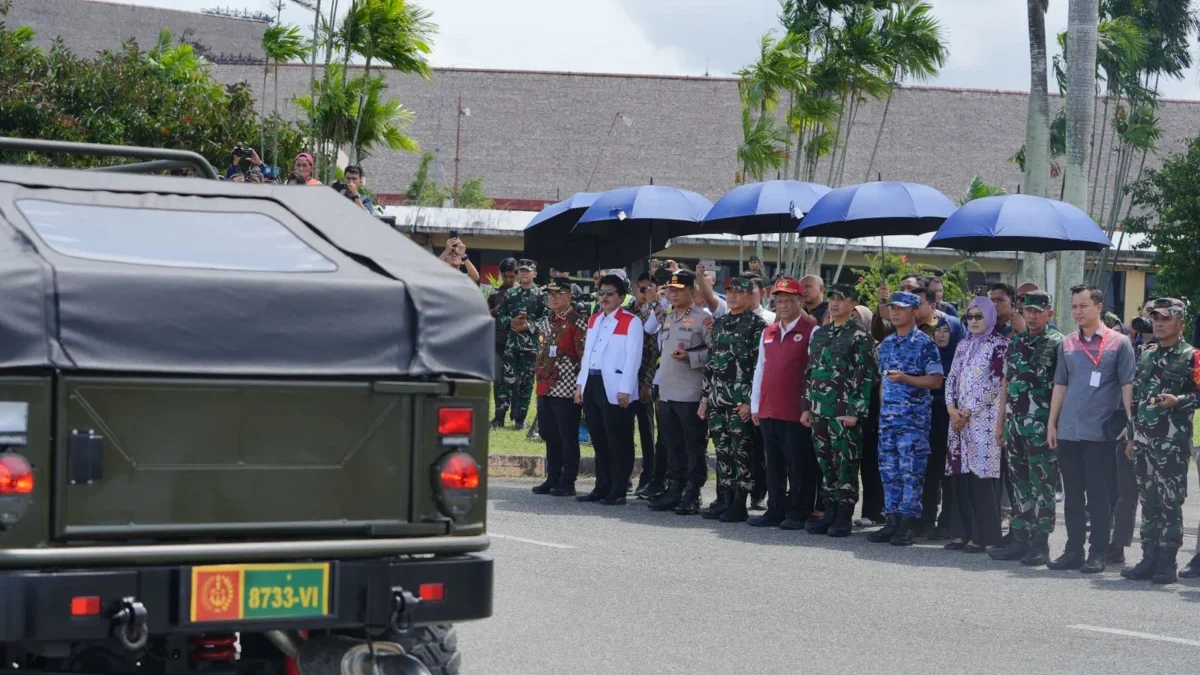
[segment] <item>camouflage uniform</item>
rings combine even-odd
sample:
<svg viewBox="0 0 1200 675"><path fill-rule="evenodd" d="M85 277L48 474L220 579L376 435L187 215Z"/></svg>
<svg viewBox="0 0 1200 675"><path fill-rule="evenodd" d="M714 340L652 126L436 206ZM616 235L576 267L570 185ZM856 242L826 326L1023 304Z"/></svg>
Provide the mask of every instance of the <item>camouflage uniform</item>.
<svg viewBox="0 0 1200 675"><path fill-rule="evenodd" d="M537 324L548 316L549 310L542 290L534 285L527 289L517 286L508 290L498 318L498 326L509 331L503 354L501 392L496 404L496 419L502 420L506 412L511 408L511 419L518 424L524 424L533 390L535 367L538 346L537 335ZM522 311L526 312L530 330L523 332L510 330L511 323Z"/></svg>
<svg viewBox="0 0 1200 675"><path fill-rule="evenodd" d="M1182 543L1182 506L1186 496L1186 482L1193 414L1199 400L1197 386L1193 378L1194 349L1181 339L1172 347L1148 346L1139 361L1133 392L1133 414L1128 430L1133 440L1133 462L1140 495L1143 521L1141 531L1144 552L1149 542L1157 544L1158 550L1171 556L1171 561ZM1168 303L1178 303L1178 315L1182 317L1183 307L1179 300L1157 299L1154 310L1174 311L1175 307ZM1172 394L1178 397L1178 403L1173 409L1155 405L1155 398L1161 394Z"/></svg>
<svg viewBox="0 0 1200 675"><path fill-rule="evenodd" d="M807 390L801 409L810 413L813 442L822 474L821 496L827 507L835 503L851 512L858 500L858 476L862 450L863 430L870 412L873 375L876 369L875 341L853 314L841 327L831 323L821 327L812 338L809 364L806 372ZM852 291L835 284L828 293L853 298ZM846 427L836 417L855 416L858 421L854 427Z"/></svg>
<svg viewBox="0 0 1200 675"><path fill-rule="evenodd" d="M703 396L707 409L709 432L716 450L717 472L720 485L726 488L740 488L749 492L754 488L751 461L754 440L752 423L741 419L736 408L742 404L749 406L761 334L767 323L752 311L744 311L739 314L726 314L714 322L708 337L708 359L704 369ZM746 292L750 291L749 279L737 279L737 283L745 280Z"/></svg>
<svg viewBox="0 0 1200 675"><path fill-rule="evenodd" d="M1037 336L1024 331L1012 336L1007 354L1004 374L1007 383L1005 417L1003 425L1004 450L1007 455L1009 481L1013 488L1015 500L1011 523L1012 530L1050 534L1055 530L1055 491L1059 481L1057 453L1046 444L1048 422L1058 350L1064 336L1056 330L1048 327Z"/></svg>

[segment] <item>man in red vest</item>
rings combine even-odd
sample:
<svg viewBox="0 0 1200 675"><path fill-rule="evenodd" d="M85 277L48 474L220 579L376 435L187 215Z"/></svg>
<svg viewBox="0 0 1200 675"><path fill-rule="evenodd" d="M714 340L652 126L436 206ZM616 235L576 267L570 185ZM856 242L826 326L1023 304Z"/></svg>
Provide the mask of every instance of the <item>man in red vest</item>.
<svg viewBox="0 0 1200 675"><path fill-rule="evenodd" d="M778 321L763 330L751 397L751 411L753 422L761 427L767 464L768 508L764 514L750 519L749 524L758 527L778 526L790 530L804 529L815 505L819 470L814 451L810 430L801 423L806 387L804 374L808 366L810 341L818 326L801 316L803 288L795 279L781 277L772 291Z"/></svg>

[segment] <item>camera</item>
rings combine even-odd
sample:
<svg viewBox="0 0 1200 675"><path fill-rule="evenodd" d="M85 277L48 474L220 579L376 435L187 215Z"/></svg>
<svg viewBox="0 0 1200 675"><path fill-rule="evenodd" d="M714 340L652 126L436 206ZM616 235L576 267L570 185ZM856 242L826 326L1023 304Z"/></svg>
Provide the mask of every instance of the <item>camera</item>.
<svg viewBox="0 0 1200 675"><path fill-rule="evenodd" d="M1151 321L1139 316L1134 318L1130 323L1131 330L1135 333L1139 333L1148 334L1153 333L1153 326Z"/></svg>
<svg viewBox="0 0 1200 675"><path fill-rule="evenodd" d="M249 156L256 151L252 148L244 148L242 143L238 142L232 152L233 155L240 158Z"/></svg>

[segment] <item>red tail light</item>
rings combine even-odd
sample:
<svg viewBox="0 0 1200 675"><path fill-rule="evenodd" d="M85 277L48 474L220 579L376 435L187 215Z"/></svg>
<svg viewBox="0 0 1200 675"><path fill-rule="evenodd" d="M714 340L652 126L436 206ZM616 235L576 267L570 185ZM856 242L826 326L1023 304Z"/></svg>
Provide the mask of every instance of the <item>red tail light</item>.
<svg viewBox="0 0 1200 675"><path fill-rule="evenodd" d="M480 484L479 467L472 457L464 453L457 453L450 456L443 462L440 473L441 487L446 490L477 490Z"/></svg>
<svg viewBox="0 0 1200 675"><path fill-rule="evenodd" d="M468 435L472 434L474 412L472 408L444 407L438 410L438 435L443 436Z"/></svg>
<svg viewBox="0 0 1200 675"><path fill-rule="evenodd" d="M20 455L9 453L0 455L0 495L27 495L33 492L34 486L34 478L32 468L26 459Z"/></svg>
<svg viewBox="0 0 1200 675"><path fill-rule="evenodd" d="M77 596L72 598L71 603L71 616L90 616L99 615L102 609L101 598L98 596Z"/></svg>

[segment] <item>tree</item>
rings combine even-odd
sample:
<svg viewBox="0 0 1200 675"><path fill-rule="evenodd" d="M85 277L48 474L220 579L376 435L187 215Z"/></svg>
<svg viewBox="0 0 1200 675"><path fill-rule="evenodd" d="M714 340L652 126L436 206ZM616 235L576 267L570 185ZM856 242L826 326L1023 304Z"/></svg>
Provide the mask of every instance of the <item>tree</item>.
<svg viewBox="0 0 1200 675"><path fill-rule="evenodd" d="M1022 170L1027 195L1049 197L1049 168L1051 157L1051 128L1049 112L1048 77L1045 18L1049 0L1027 0L1028 28L1030 51L1031 82ZM1021 279L1045 288L1045 255L1038 253L1024 253Z"/></svg>
<svg viewBox="0 0 1200 675"><path fill-rule="evenodd" d="M1165 160L1161 169L1148 169L1144 178L1130 185L1131 201L1140 214L1126 219L1123 224L1124 231L1133 234L1145 234L1146 238L1134 246L1141 249L1155 248L1154 263L1161 268L1157 276L1159 294L1200 301L1200 258L1196 254L1196 241L1200 240L1200 193L1195 188L1195 177L1200 174L1200 137L1189 140L1185 153L1172 155Z"/></svg>
<svg viewBox="0 0 1200 675"><path fill-rule="evenodd" d="M307 51L299 28L276 23L265 29L261 44L268 65L273 64L274 78L274 114L278 119L279 105L279 93L278 80L280 63L306 59ZM276 167L286 165L278 159L278 129L274 128L271 158ZM263 103L263 121L265 130L266 70L264 70L264 82L262 91ZM281 5L277 5L277 11L281 11Z"/></svg>
<svg viewBox="0 0 1200 675"><path fill-rule="evenodd" d="M966 195L958 200L958 205L960 206L970 201L977 199L988 197L1006 195L1008 191L1002 186L990 185L985 183L980 175L976 174L969 185Z"/></svg>
<svg viewBox="0 0 1200 675"><path fill-rule="evenodd" d="M434 154L430 152L425 152L422 156L417 170L411 183L406 193L406 200L413 202L417 202L422 194L429 177L429 169L431 164L436 158Z"/></svg>
<svg viewBox="0 0 1200 675"><path fill-rule="evenodd" d="M1068 62L1066 108L1066 168L1064 201L1088 211L1087 194L1088 181L1086 163L1088 128L1095 104L1095 70L1099 13L1098 0L1069 0L1067 45L1071 58ZM1056 289L1056 306L1070 307L1070 288L1084 281L1084 253L1077 251L1063 251L1060 256ZM1068 332L1074 328L1074 321L1068 312L1059 317L1061 331Z"/></svg>
<svg viewBox="0 0 1200 675"><path fill-rule="evenodd" d="M482 177L472 177L465 180L460 187L457 199L458 207L472 209L490 209L493 205L493 200L487 197L484 192Z"/></svg>

